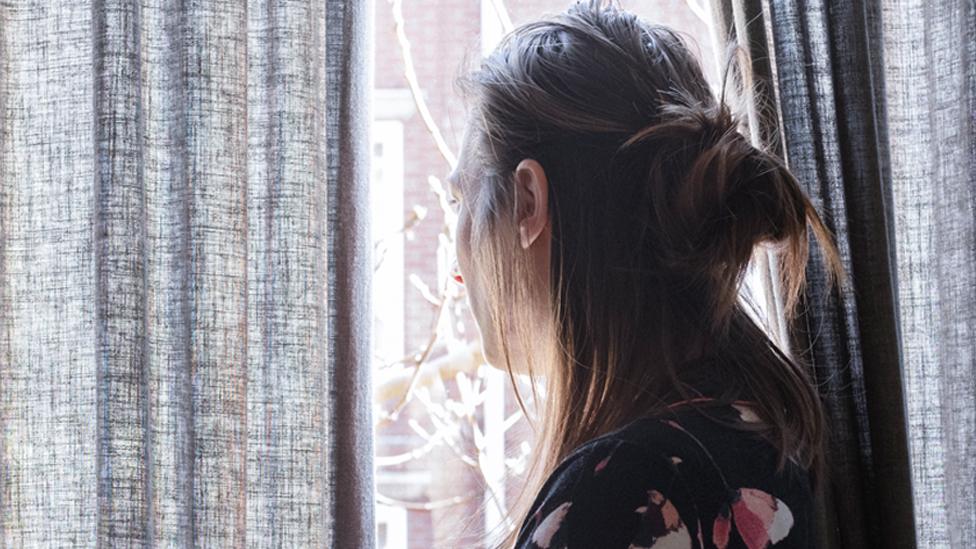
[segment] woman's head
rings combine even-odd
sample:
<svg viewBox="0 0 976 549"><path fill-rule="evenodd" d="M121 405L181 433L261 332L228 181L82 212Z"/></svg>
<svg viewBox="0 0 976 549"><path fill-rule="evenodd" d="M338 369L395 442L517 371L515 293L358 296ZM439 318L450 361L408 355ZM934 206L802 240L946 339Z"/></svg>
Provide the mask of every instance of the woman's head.
<svg viewBox="0 0 976 549"><path fill-rule="evenodd" d="M757 399L784 460L792 458L806 466L818 465L823 426L816 392L802 367L785 356L745 312L738 297L742 279L757 244L776 246L788 315L792 313L802 289L808 249L808 222L821 244L832 273L843 274L826 228L786 167L775 157L753 146L738 130L738 120L723 99L714 96L698 62L680 36L669 28L645 23L628 12L595 1L575 5L565 13L515 28L475 71L459 79L471 110L458 168L451 178L460 199L457 239L458 258L489 362L506 370L546 376L546 395L530 488L575 447L665 403L691 394L699 380L712 379L727 390L720 397Z"/></svg>

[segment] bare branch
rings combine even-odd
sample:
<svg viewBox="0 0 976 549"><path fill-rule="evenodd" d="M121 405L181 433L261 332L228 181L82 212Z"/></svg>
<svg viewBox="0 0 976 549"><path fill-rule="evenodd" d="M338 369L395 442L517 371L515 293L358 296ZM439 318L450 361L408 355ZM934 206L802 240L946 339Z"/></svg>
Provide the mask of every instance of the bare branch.
<svg viewBox="0 0 976 549"><path fill-rule="evenodd" d="M427 502L413 502L397 499L382 495L377 492L376 495L377 502L388 505L401 507L414 510L430 511L436 509L460 504L466 502L475 498L477 494L472 494Z"/></svg>
<svg viewBox="0 0 976 549"><path fill-rule="evenodd" d="M438 338L438 332L436 328L439 324L442 316L445 310L447 301L448 301L442 292L442 298L435 314L435 318L433 323L434 327L426 345L423 350L414 360L414 370L407 388L404 392L401 398L390 412L386 416L380 418L381 423L388 421L395 421L403 407L407 404L415 386L424 362L425 362Z"/></svg>
<svg viewBox="0 0 976 549"><path fill-rule="evenodd" d="M420 292L424 299L436 307L440 307L443 301L442 297L435 296L430 290L429 286L426 285L419 276L412 272L408 277L409 282Z"/></svg>
<svg viewBox="0 0 976 549"><path fill-rule="evenodd" d="M511 32L513 30L514 26L508 12L503 0L491 0L491 4L501 23L505 33Z"/></svg>
<svg viewBox="0 0 976 549"><path fill-rule="evenodd" d="M684 0L689 9L711 30L712 24L712 20L710 15L709 8L705 5L699 4L697 0Z"/></svg>
<svg viewBox="0 0 976 549"><path fill-rule="evenodd" d="M386 466L395 466L424 456L434 449L440 442L436 440L428 440L423 446L404 453L388 456L375 456L374 460L377 466L381 467Z"/></svg>
<svg viewBox="0 0 976 549"><path fill-rule="evenodd" d="M453 170L457 164L457 159L445 141L422 96L422 91L418 82L410 48L410 43L405 33L402 9L402 0L389 0L392 4L392 10L398 42L401 48L405 69L404 74L418 110L439 151Z"/></svg>
<svg viewBox="0 0 976 549"><path fill-rule="evenodd" d="M410 230L426 217L427 209L420 205L415 205L410 214L401 228L387 235L376 240L373 244L374 250L374 254L380 256L379 260L374 264L373 272L378 271L383 261L387 249L386 244L387 240L397 235L402 234Z"/></svg>
<svg viewBox="0 0 976 549"><path fill-rule="evenodd" d="M481 478L484 484L483 486L501 515L506 515L506 510L502 505L485 472L483 464L486 458L485 454L480 447L478 449L478 459L475 460L469 456L450 438L444 437L443 439L447 444L448 448L452 449L464 463L472 466ZM429 417L438 427L438 432L451 428L450 418L444 418L440 411L441 407L432 403L426 393L418 391L417 396L427 407L432 412ZM465 415L464 418L474 431L478 429L476 420L473 415ZM419 428L419 424L413 421L410 427Z"/></svg>

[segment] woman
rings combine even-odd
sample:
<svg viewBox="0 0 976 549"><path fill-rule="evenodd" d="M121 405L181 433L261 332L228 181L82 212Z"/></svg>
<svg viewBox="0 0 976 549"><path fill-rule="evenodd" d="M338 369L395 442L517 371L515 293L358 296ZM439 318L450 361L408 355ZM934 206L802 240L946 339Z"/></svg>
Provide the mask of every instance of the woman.
<svg viewBox="0 0 976 549"><path fill-rule="evenodd" d="M648 24L615 7L593 1L551 18L519 27L472 73L459 80L472 108L457 169L448 178L457 211L457 280L465 285L487 361L507 371L546 381L541 426L524 496L511 511L517 527L497 546L522 548L735 547L814 547L812 493L823 467L824 420L817 393L804 366L780 351L739 300L740 283L755 248L762 243L776 247L787 315L791 318L803 285L810 225L834 276L843 276L835 247L811 203L779 159L749 144L724 99L713 96L698 62L673 30Z"/></svg>

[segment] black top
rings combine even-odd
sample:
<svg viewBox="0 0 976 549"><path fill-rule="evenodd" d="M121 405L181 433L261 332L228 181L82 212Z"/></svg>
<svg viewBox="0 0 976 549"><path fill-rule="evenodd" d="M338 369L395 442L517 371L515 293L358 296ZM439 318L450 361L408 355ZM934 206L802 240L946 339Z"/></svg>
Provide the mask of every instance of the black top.
<svg viewBox="0 0 976 549"><path fill-rule="evenodd" d="M792 460L781 474L775 474L777 453L774 447L756 434L716 424L684 402L672 408L669 416L643 417L577 448L550 474L520 529L516 549L581 549L585 548L622 549L816 548L813 527L813 498L807 471ZM725 420L759 422L749 402L737 401L732 405L707 407L708 414Z"/></svg>

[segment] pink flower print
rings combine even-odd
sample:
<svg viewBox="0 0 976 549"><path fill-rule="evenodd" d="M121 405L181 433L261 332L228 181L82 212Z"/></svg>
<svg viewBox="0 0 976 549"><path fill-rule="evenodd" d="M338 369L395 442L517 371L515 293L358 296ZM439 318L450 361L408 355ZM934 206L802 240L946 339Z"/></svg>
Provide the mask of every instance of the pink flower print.
<svg viewBox="0 0 976 549"><path fill-rule="evenodd" d="M647 541L650 545L632 543L628 549L692 549L692 540L688 531L671 501L658 491L653 489L648 491L648 504L637 508L635 512L642 514L642 531L649 534L649 538L639 540L642 542Z"/></svg>
<svg viewBox="0 0 976 549"><path fill-rule="evenodd" d="M750 423L760 423L763 421L750 406L738 404L732 404L732 407L736 409L739 413L740 418L743 422Z"/></svg>
<svg viewBox="0 0 976 549"><path fill-rule="evenodd" d="M728 546L731 524L728 514L729 512L728 506L724 506L715 520L713 526L713 544L719 549L724 549Z"/></svg>
<svg viewBox="0 0 976 549"><path fill-rule="evenodd" d="M542 549L549 549L553 537L558 530L564 519L572 503L570 502L564 502L550 512L534 530L531 540Z"/></svg>
<svg viewBox="0 0 976 549"><path fill-rule="evenodd" d="M730 506L726 505L715 520L713 527L713 543L720 549L725 549L728 545L731 527L733 523L748 549L764 549L786 537L793 525L794 521L792 513L784 502L761 490L750 488L739 488Z"/></svg>
<svg viewBox="0 0 976 549"><path fill-rule="evenodd" d="M606 457L601 460L595 465L594 470L594 475L598 473L604 469L607 465L616 451L622 444L619 440L609 451Z"/></svg>

